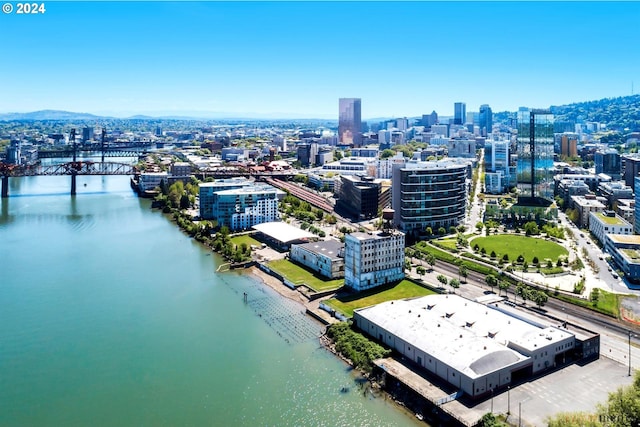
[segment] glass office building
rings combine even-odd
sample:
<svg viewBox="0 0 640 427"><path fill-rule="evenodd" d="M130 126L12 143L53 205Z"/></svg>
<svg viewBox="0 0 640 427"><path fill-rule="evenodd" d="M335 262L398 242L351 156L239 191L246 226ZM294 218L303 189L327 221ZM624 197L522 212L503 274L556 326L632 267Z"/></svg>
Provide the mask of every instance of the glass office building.
<svg viewBox="0 0 640 427"><path fill-rule="evenodd" d="M352 144L355 146L359 146L361 141L361 130L362 126L361 117L361 98L339 98L339 119L338 134L339 142L343 144Z"/></svg>
<svg viewBox="0 0 640 427"><path fill-rule="evenodd" d="M554 155L554 140L553 115L547 110L541 110L522 108L517 112L517 184L520 198L543 199L553 201L554 179L553 159Z"/></svg>

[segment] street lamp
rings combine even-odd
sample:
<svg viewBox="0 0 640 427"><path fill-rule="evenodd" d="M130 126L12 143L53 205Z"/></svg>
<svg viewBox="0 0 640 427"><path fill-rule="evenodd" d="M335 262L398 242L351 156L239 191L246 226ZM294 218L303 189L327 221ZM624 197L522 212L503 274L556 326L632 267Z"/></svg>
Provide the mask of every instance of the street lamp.
<svg viewBox="0 0 640 427"><path fill-rule="evenodd" d="M629 356L628 365L628 376L631 376L631 339L632 333L630 329L628 332L628 345L629 343L628 350L629 353L628 358Z"/></svg>

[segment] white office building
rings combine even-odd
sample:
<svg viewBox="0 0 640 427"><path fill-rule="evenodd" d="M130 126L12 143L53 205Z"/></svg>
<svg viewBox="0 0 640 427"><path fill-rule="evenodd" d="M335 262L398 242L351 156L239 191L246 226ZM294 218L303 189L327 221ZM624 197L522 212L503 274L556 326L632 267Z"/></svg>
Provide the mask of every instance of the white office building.
<svg viewBox="0 0 640 427"><path fill-rule="evenodd" d="M404 259L405 237L404 233L394 230L372 233L357 232L346 235L344 256L345 270L345 285L357 291L361 291L404 279Z"/></svg>

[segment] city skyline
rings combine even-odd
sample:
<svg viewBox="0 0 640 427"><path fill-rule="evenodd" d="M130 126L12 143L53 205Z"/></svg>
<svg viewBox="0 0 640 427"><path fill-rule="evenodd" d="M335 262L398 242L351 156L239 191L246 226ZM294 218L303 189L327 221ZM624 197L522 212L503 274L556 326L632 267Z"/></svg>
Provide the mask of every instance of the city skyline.
<svg viewBox="0 0 640 427"><path fill-rule="evenodd" d="M515 111L521 106L537 108L629 95L640 69L640 58L630 50L640 39L634 29L640 6L637 2L502 2L145 2L49 2L44 15L22 16L14 14L0 14L0 29L7 66L0 69L0 113L27 112L51 109L118 117L135 115L208 117L303 118L337 119L336 100L349 97L362 98L362 120L383 117L415 117L435 111L441 116L453 117L455 102L465 102L467 112L477 112L482 104L489 104L494 112ZM385 29L382 18L395 17L393 31Z"/></svg>

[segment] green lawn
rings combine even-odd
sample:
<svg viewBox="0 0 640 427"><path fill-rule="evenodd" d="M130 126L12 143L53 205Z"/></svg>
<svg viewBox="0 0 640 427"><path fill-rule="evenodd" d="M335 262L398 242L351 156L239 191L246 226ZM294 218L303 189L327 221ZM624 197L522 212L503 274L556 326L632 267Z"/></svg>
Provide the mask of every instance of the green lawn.
<svg viewBox="0 0 640 427"><path fill-rule="evenodd" d="M253 245L260 247L262 243L258 241L247 234L244 235L242 235L236 236L231 238L231 241L234 245L239 246L243 243L246 243L249 248L252 244Z"/></svg>
<svg viewBox="0 0 640 427"><path fill-rule="evenodd" d="M392 287L386 287L363 292L345 297L332 298L332 299L325 301L326 304L349 317L352 317L354 309L375 305L386 301L402 299L436 294L436 292L421 286L409 280L405 279Z"/></svg>
<svg viewBox="0 0 640 427"><path fill-rule="evenodd" d="M619 318L619 306L620 300L625 295L615 294L600 289L600 298L595 306L591 301L562 294L555 296L555 298L596 311L615 318Z"/></svg>
<svg viewBox="0 0 640 427"><path fill-rule="evenodd" d="M457 251L457 239L438 239L433 242L447 249Z"/></svg>
<svg viewBox="0 0 640 427"><path fill-rule="evenodd" d="M536 256L541 263L548 258L555 262L561 256L568 256L568 251L560 245L553 242L527 236L513 235L495 235L485 237L478 237L470 241L470 245L473 249L477 243L480 249L485 248L487 256L494 250L497 255L497 259L501 259L504 254L507 253L510 261L516 260L521 254L529 264Z"/></svg>
<svg viewBox="0 0 640 427"><path fill-rule="evenodd" d="M317 292L321 292L340 288L344 283L344 279L329 280L325 279L302 267L288 260L284 259L282 260L275 260L268 263L269 268L277 272L295 284L305 284L310 288Z"/></svg>

